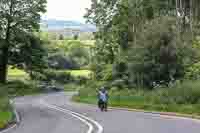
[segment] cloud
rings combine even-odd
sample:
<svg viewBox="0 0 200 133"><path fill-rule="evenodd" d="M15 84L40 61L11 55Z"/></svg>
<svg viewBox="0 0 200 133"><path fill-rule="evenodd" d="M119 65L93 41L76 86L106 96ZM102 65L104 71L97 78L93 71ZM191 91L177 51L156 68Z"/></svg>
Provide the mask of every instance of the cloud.
<svg viewBox="0 0 200 133"><path fill-rule="evenodd" d="M71 20L75 20L79 21L84 22L84 18L83 17L86 12L85 8L90 8L91 4L91 0L46 0L48 1L47 8L47 13L44 15L43 16L44 18L53 19L58 19Z"/></svg>

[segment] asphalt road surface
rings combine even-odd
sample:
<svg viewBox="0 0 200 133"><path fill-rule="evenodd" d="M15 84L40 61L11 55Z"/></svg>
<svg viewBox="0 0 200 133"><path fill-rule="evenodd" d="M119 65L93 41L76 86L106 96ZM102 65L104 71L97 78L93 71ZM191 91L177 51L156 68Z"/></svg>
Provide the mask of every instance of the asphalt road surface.
<svg viewBox="0 0 200 133"><path fill-rule="evenodd" d="M54 94L48 94L36 96L28 96L14 99L15 105L19 113L20 111L21 123L14 129L7 132L10 133L200 133L200 122L196 120L177 118L173 118L161 116L157 114L144 113L138 112L134 112L118 110L110 110L107 112L100 112L96 107L92 106L74 103L70 102L70 99L73 93L58 93Z"/></svg>

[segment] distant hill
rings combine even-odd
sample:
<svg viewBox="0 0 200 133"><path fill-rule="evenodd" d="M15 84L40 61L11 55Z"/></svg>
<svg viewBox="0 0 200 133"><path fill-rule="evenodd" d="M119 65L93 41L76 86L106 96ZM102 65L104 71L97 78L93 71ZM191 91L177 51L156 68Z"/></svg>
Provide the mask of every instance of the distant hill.
<svg viewBox="0 0 200 133"><path fill-rule="evenodd" d="M84 32L94 32L96 31L96 27L94 25L88 24L84 24L80 22L76 21L72 21L60 20L53 19L49 19L47 20L42 20L41 23L41 29L44 30L62 30L66 28L81 30L79 31Z"/></svg>

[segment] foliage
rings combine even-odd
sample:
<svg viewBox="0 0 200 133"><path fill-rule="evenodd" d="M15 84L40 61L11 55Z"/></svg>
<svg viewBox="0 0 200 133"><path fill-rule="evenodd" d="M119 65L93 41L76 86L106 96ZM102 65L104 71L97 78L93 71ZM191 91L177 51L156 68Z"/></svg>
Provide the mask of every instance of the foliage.
<svg viewBox="0 0 200 133"><path fill-rule="evenodd" d="M178 36L177 31L175 25L175 20L172 18L166 17L164 18L159 18L152 21L146 25L141 33L141 35L133 49L131 49L128 56L131 67L130 73L134 76L136 81L140 81L146 86L151 87L153 84L153 82L161 82L168 83L176 79L184 77L184 73L186 69L186 67L192 65L195 60L195 50L193 49L191 44L183 44L178 40Z"/></svg>
<svg viewBox="0 0 200 133"><path fill-rule="evenodd" d="M45 9L46 5L46 0L16 0L1 0L0 3L0 36L1 44L0 49L1 53L0 66L1 67L0 74L0 80L1 84L6 82L7 72L8 61L10 60L9 55L9 51L11 51L16 48L20 47L22 41L20 40L25 39L26 39L24 35L26 35L34 31L39 29L40 15L46 11Z"/></svg>
<svg viewBox="0 0 200 133"><path fill-rule="evenodd" d="M200 108L199 104L200 96L199 81L182 81L184 82L177 81L177 82L173 84L172 83L170 87L161 86L157 87L156 90L151 91L142 89L135 90L135 89L127 89L119 90L114 88L116 87L112 87L109 91L109 106L120 107L149 110L153 111L178 112L178 113L189 114L199 115L200 114L199 110ZM93 82L89 82L86 85L79 88L79 95L75 96L74 96L73 100L80 102L95 104L97 103L97 89L100 87L105 85L105 83L92 81Z"/></svg>
<svg viewBox="0 0 200 133"><path fill-rule="evenodd" d="M64 40L64 37L61 33L59 36L59 40Z"/></svg>
<svg viewBox="0 0 200 133"><path fill-rule="evenodd" d="M16 40L21 44L16 47L11 49L9 57L10 59L10 64L19 68L23 69L28 73L29 73L31 78L33 78L33 73L36 72L40 72L47 67L47 63L46 60L47 56L47 52L43 45L43 42L39 38L32 34L29 34L31 35L25 33L23 37L19 36L19 37L20 38L16 37ZM27 39L24 39L25 38Z"/></svg>
<svg viewBox="0 0 200 133"><path fill-rule="evenodd" d="M48 64L49 68L56 69L75 69L79 68L79 65L69 57L60 53L56 53L58 54L53 54L48 57Z"/></svg>
<svg viewBox="0 0 200 133"><path fill-rule="evenodd" d="M68 56L75 62L80 66L84 66L89 64L89 50L82 45L83 44L79 42L77 43L72 44L74 45L70 45L68 52Z"/></svg>
<svg viewBox="0 0 200 133"><path fill-rule="evenodd" d="M42 81L53 82L63 83L63 84L73 81L73 78L69 72L63 71L57 71L50 69L43 71L43 73L44 77L41 79Z"/></svg>
<svg viewBox="0 0 200 133"><path fill-rule="evenodd" d="M76 40L80 39L79 38L79 35L75 34L77 35L74 35L73 39Z"/></svg>
<svg viewBox="0 0 200 133"><path fill-rule="evenodd" d="M200 79L200 62L198 62L194 64L187 68L186 74L186 78L192 79L195 80Z"/></svg>
<svg viewBox="0 0 200 133"><path fill-rule="evenodd" d="M1 89L10 96L13 97L17 96L21 96L33 94L36 94L42 91L37 87L37 83L33 81L28 81L30 82L26 81L26 82L18 80L12 80L14 81L10 81L3 85L0 85Z"/></svg>

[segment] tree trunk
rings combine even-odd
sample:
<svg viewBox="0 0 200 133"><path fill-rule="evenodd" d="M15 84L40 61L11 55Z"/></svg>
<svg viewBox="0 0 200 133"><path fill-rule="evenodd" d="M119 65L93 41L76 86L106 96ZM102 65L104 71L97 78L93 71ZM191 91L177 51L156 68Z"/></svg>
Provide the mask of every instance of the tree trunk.
<svg viewBox="0 0 200 133"><path fill-rule="evenodd" d="M10 32L11 28L10 26L11 22L8 18L8 23L6 33L6 37L2 47L2 53L0 59L0 83L5 84L7 80L8 63L9 46ZM12 8L12 3L11 6Z"/></svg>
<svg viewBox="0 0 200 133"><path fill-rule="evenodd" d="M8 57L8 47L4 47L3 49L2 47L2 53L0 59L1 60L0 63L0 83L5 84L7 79L7 71Z"/></svg>

